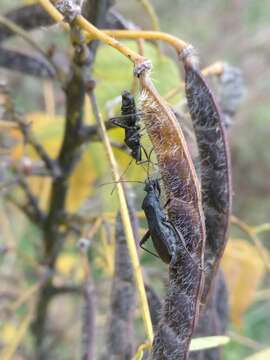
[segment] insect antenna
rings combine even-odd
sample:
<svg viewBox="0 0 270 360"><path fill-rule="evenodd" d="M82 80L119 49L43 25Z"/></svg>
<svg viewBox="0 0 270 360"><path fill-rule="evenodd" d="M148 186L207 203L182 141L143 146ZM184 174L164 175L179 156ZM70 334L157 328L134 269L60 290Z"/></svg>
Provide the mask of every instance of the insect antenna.
<svg viewBox="0 0 270 360"><path fill-rule="evenodd" d="M146 184L142 181L136 180L117 180L119 181L114 181L103 183L98 185L97 187L101 187L113 184L124 183L133 183Z"/></svg>
<svg viewBox="0 0 270 360"><path fill-rule="evenodd" d="M122 179L129 169L134 159L132 158L124 171L120 176L119 181L120 182L121 182L121 178ZM112 195L116 188L116 185L115 185L112 190L111 192L111 196Z"/></svg>

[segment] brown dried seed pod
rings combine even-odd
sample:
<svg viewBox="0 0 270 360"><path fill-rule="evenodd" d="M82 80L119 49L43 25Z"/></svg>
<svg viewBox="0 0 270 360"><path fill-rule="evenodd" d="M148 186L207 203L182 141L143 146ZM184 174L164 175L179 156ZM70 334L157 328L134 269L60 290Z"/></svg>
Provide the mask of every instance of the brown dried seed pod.
<svg viewBox="0 0 270 360"><path fill-rule="evenodd" d="M205 237L204 218L202 208L200 186L180 127L173 113L156 91L147 73L143 72L140 77L142 92L141 100L145 126L154 148L157 158L159 168L162 178L166 196L170 201L168 209L168 215L171 221L184 238L189 255L180 240L176 242L176 250L169 269L169 286L160 322L157 328L153 345L152 359L176 359L183 360L187 359L189 346L192 335L198 315L203 284L203 258ZM189 257L192 256L194 261Z"/></svg>
<svg viewBox="0 0 270 360"><path fill-rule="evenodd" d="M223 253L227 240L227 234L231 209L231 187L230 158L226 135L223 125L222 117L215 100L207 84L199 70L190 63L187 58L184 64L185 72L186 94L189 109L192 120L200 155L201 171L201 181L206 230L205 267L205 284L202 298L202 302L205 303Z"/></svg>

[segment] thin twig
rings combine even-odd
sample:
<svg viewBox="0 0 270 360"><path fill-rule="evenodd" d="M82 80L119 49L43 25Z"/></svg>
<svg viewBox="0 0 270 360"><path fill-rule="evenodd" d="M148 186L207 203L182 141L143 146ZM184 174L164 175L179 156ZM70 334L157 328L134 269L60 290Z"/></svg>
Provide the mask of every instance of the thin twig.
<svg viewBox="0 0 270 360"><path fill-rule="evenodd" d="M65 212L65 206L68 188L68 180L72 173L77 162L80 158L82 150L80 136L84 126L83 119L83 113L86 87L89 81L91 64L95 50L91 50L91 57L84 43L80 33L74 23L72 25L72 40L74 47L74 56L72 65L70 69L70 75L67 83L65 87L66 103L66 115L65 130L62 145L58 157L58 163L61 170L61 176L54 179L51 190L48 214L46 223L43 228L44 234L44 244L45 248L44 261L53 269L67 235L67 231L61 232L61 226ZM36 355L36 359L41 360L49 357L44 348L44 343L46 332L46 322L52 284L49 281L40 291L36 308L36 314L33 326L33 332L35 336ZM46 4L54 11L59 14L51 3L47 1ZM97 16L105 17L107 8ZM66 28L71 28L66 23Z"/></svg>
<svg viewBox="0 0 270 360"><path fill-rule="evenodd" d="M28 143L32 146L46 166L50 173L51 173L52 177L56 178L60 176L61 175L61 171L58 165L57 161L53 160L49 155L45 149L41 144L34 136L31 132L30 129L30 125L17 114L15 114L14 119L18 124L24 137L26 143Z"/></svg>
<svg viewBox="0 0 270 360"><path fill-rule="evenodd" d="M24 203L20 203L16 197L11 194L9 194L5 195L6 199L12 203L25 213L32 222L40 227L44 225L46 217L46 214L39 208L38 201L34 194L33 195L32 191L27 182L20 174L16 174L17 179L16 180L17 185L19 185L23 192L28 202Z"/></svg>
<svg viewBox="0 0 270 360"><path fill-rule="evenodd" d="M158 17L153 6L150 1L151 0L138 0L142 5L145 10L146 13L148 14L152 24L152 29L155 31L159 31L160 29L160 27Z"/></svg>
<svg viewBox="0 0 270 360"><path fill-rule="evenodd" d="M134 65L139 65L145 63L147 60L126 46L118 42L117 40L96 28L95 26L90 23L81 15L77 15L73 23L77 25L82 29L86 31L91 40L97 39L106 44L116 49L130 60L132 61ZM64 25L65 30L69 30L69 25L63 22L63 15L51 4L49 0L39 0L40 3L44 8L54 19L56 21Z"/></svg>

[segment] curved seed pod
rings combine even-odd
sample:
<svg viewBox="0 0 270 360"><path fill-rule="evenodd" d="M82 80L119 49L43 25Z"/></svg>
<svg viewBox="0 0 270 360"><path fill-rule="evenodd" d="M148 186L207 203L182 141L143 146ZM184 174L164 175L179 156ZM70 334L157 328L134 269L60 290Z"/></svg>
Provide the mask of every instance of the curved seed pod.
<svg viewBox="0 0 270 360"><path fill-rule="evenodd" d="M110 308L110 317L108 323L106 347L105 353L102 357L102 359L121 359L126 360L131 359L134 352L134 344L133 327L134 315L136 307L135 292L136 294L135 287L131 262L127 246L127 243L120 214L118 211L115 224L115 265L111 291ZM133 231L136 242L137 244L140 238L139 225L134 205L132 188L130 188L127 184L123 184L123 186L127 203Z"/></svg>
<svg viewBox="0 0 270 360"><path fill-rule="evenodd" d="M122 223L119 213L118 212L116 219L115 232L116 247L115 260L115 271L112 285L111 294L110 315L106 345L106 355L104 355L103 359L114 358L131 359L133 352L133 331L132 324L135 308L135 294L132 270Z"/></svg>
<svg viewBox="0 0 270 360"><path fill-rule="evenodd" d="M169 287L160 321L155 334L152 352L152 359L173 359L183 360L187 359L189 346L193 331L197 320L203 283L203 260L205 236L204 219L202 208L200 186L180 127L173 113L159 95L155 89L146 71L139 75L142 92L141 100L145 126L155 151L167 199L169 199L168 214L170 220L177 229L183 236L188 253L179 239L176 244L175 253L169 267ZM190 259L190 254L194 260Z"/></svg>
<svg viewBox="0 0 270 360"><path fill-rule="evenodd" d="M213 96L208 86L201 73L187 57L184 60L186 91L186 95L189 109L192 120L200 155L201 171L201 181L206 230L205 267L205 284L201 303L205 303L223 253L227 240L227 234L231 209L231 187L230 158L226 135L223 125L220 112Z"/></svg>
<svg viewBox="0 0 270 360"><path fill-rule="evenodd" d="M14 50L11 50L0 47L0 67L8 69L13 70L29 75L46 79L53 79L55 75L53 69L49 66L47 62L38 57L30 56Z"/></svg>
<svg viewBox="0 0 270 360"><path fill-rule="evenodd" d="M162 300L152 287L148 285L146 285L146 290L149 306L151 317L152 322L154 329L156 329L160 320L161 311L162 307Z"/></svg>

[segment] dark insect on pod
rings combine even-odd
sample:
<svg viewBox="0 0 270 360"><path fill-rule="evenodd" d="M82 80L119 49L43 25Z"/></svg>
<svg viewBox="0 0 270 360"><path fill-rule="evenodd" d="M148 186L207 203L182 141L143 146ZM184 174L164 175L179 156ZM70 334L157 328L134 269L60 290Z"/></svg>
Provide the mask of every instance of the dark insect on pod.
<svg viewBox="0 0 270 360"><path fill-rule="evenodd" d="M111 118L111 122L115 125L124 129L125 131L125 136L124 141L125 143L131 151L131 156L135 159L137 163L141 162L142 158L142 149L145 151L140 142L141 139L140 117L137 111L135 102L134 97L127 91L123 91L122 96L121 117Z"/></svg>
<svg viewBox="0 0 270 360"><path fill-rule="evenodd" d="M154 247L158 255L163 262L167 264L174 261L175 249L176 244L179 238L184 248L188 253L185 243L185 241L182 235L168 218L165 213L160 201L160 197L161 191L159 183L157 179L150 179L145 182L145 186L144 190L147 192L142 204L142 209L144 210L149 229L140 242L140 246L145 250L155 256L158 256L142 246L151 236Z"/></svg>
<svg viewBox="0 0 270 360"><path fill-rule="evenodd" d="M208 295L227 241L227 233L231 208L231 186L230 159L225 130L223 126L222 117L215 100L208 86L200 72L189 62L187 57L185 64L185 71L186 93L189 111L191 116L198 146L200 157L200 165L203 205L205 217L206 233L205 266L206 270L205 277L205 284L202 299L202 303L206 302Z"/></svg>

